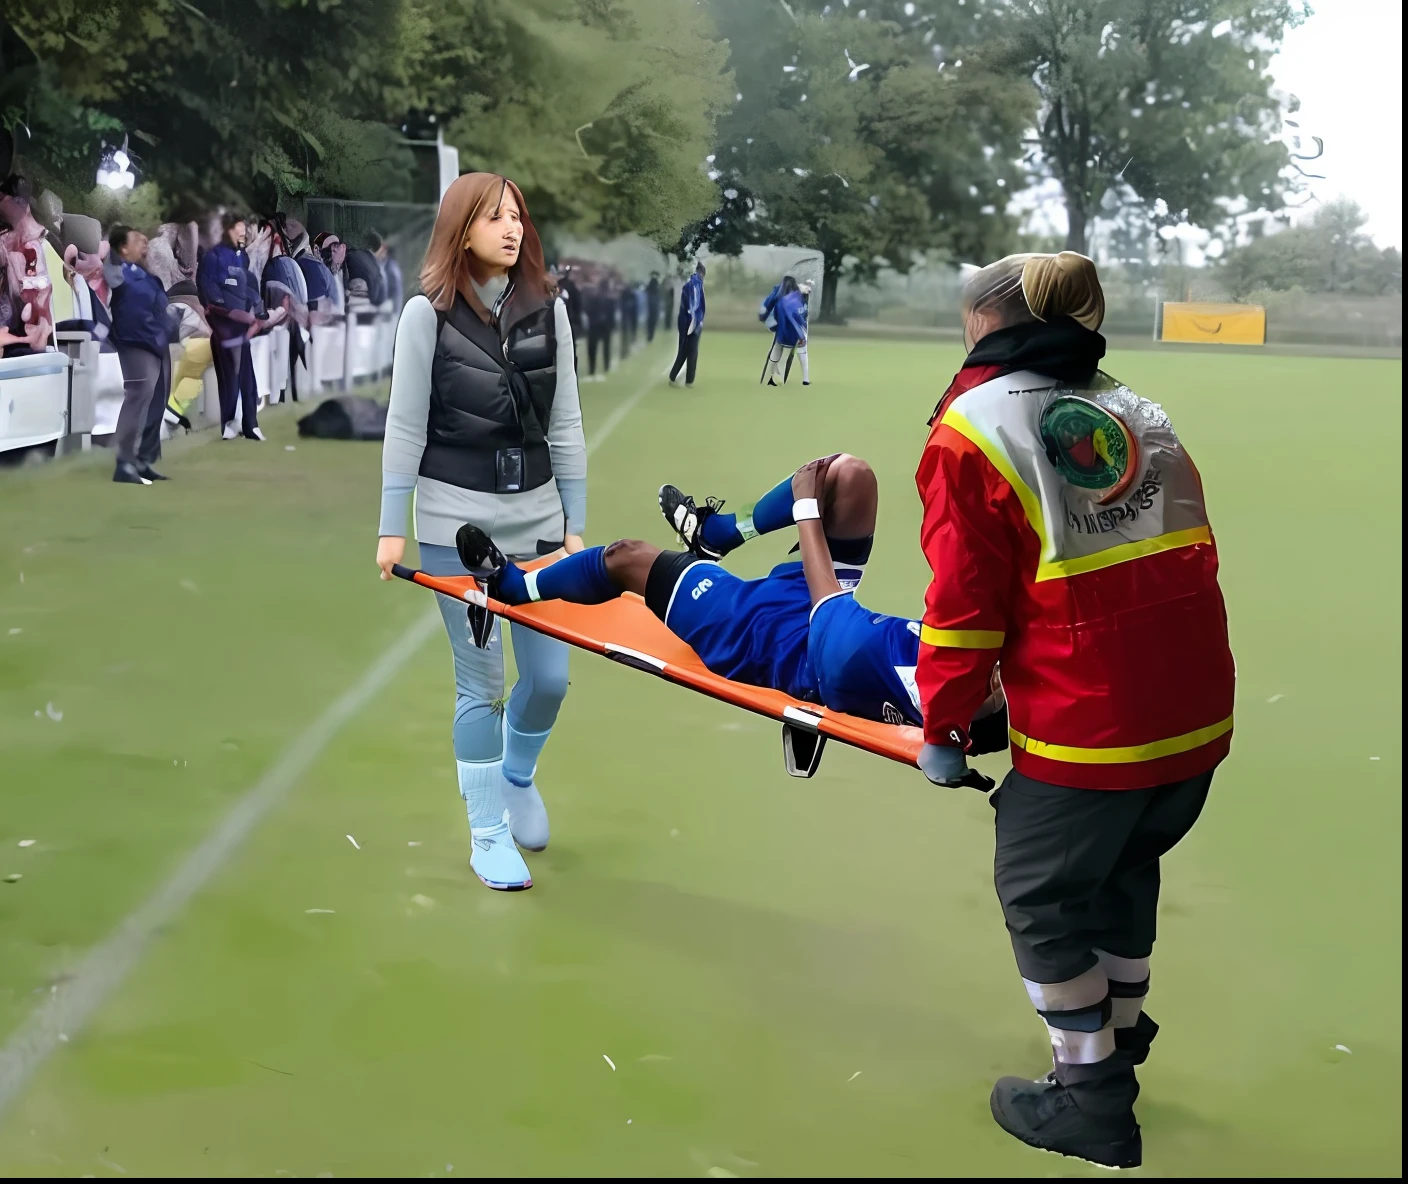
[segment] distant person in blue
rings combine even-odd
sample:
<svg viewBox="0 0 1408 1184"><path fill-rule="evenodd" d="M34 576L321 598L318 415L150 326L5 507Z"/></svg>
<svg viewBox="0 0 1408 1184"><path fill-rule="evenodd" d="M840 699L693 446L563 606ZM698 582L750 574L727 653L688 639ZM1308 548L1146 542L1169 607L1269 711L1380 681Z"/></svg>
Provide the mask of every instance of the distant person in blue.
<svg viewBox="0 0 1408 1184"><path fill-rule="evenodd" d="M174 337L173 319L168 313L168 298L160 279L146 270L148 238L139 231L117 224L109 233L110 256L104 265L104 277L111 292L111 336L122 366L124 392L115 433L117 456L113 482L148 485L166 478L151 467L161 454L160 430L170 390L171 367L169 346Z"/></svg>
<svg viewBox="0 0 1408 1184"><path fill-rule="evenodd" d="M485 578L491 595L510 605L557 599L583 604L603 603L632 591L716 674L744 684L775 689L834 710L895 725L921 726L922 718L915 676L920 644L920 621L872 612L854 599L873 546L879 490L871 467L858 457L842 454L811 461L739 515L722 513L723 502L708 498L702 507L672 485L660 489L660 509L689 550L675 553L635 539L587 549L532 572L507 561L482 528L466 524L456 537L464 568ZM802 562L782 563L763 579L742 580L718 562L749 539L796 525ZM1005 704L995 679L989 699L979 708L972 735L976 752L997 751L1008 744Z"/></svg>
<svg viewBox="0 0 1408 1184"><path fill-rule="evenodd" d="M288 223L290 253L303 274L309 307L313 312L324 314L314 320L325 320L332 308L335 281L329 268L316 251L312 249L308 234L301 226L295 223Z"/></svg>
<svg viewBox="0 0 1408 1184"><path fill-rule="evenodd" d="M625 360L634 348L638 329L639 309L635 287L628 282L621 287L618 298L620 312L621 346L620 357Z"/></svg>
<svg viewBox="0 0 1408 1184"><path fill-rule="evenodd" d="M685 369L685 386L692 386L696 376L699 347L705 316L704 279L706 271L705 264L701 261L696 264L694 273L685 282L681 290L677 326L679 337L677 356L668 376L671 383L676 381L681 369Z"/></svg>
<svg viewBox="0 0 1408 1184"><path fill-rule="evenodd" d="M398 315L405 302L403 273L394 253L392 244L374 232L368 234L368 246L372 250L383 272L386 300L391 304L393 313Z"/></svg>
<svg viewBox="0 0 1408 1184"><path fill-rule="evenodd" d="M652 342L661 317L662 303L662 289L659 272L652 272L648 283L645 288L645 314L646 336L647 344Z"/></svg>
<svg viewBox="0 0 1408 1184"><path fill-rule="evenodd" d="M249 343L267 317L244 247L246 228L244 218L233 213L222 216L222 240L204 254L197 272L197 285L212 332L212 353L218 386L223 439L230 440L242 433L246 439L261 441L265 438L257 423L258 391ZM234 420L238 409L241 418L238 428Z"/></svg>
<svg viewBox="0 0 1408 1184"><path fill-rule="evenodd" d="M800 362L803 386L810 385L807 343L810 284L798 284L794 276L788 275L769 293L760 306L759 319L775 331L761 380L773 387L785 382L790 373L793 356ZM784 370L783 358L788 359Z"/></svg>

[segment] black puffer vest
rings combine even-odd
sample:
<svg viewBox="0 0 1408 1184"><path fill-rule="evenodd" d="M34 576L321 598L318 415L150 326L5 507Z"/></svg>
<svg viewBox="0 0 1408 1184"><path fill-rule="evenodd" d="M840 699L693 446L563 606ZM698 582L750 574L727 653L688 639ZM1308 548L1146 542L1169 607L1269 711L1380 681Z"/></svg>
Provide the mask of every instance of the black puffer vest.
<svg viewBox="0 0 1408 1184"><path fill-rule="evenodd" d="M419 471L421 476L475 491L496 492L496 455L501 449L522 448L524 458L522 492L536 488L552 479L551 457L546 437L556 389L556 348L552 300L511 322L505 343L495 328L483 322L459 294L450 310L437 316L438 332L432 367L427 441Z"/></svg>

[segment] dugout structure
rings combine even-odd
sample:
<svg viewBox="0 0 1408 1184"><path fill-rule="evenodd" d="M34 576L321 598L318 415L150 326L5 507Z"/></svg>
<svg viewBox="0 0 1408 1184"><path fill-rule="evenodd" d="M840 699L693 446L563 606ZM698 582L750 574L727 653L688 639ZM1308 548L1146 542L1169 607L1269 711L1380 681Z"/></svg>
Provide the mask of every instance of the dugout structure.
<svg viewBox="0 0 1408 1184"><path fill-rule="evenodd" d="M1159 304L1156 316L1154 339L1160 342L1265 346L1267 324L1266 309L1261 305L1203 302L1166 302Z"/></svg>

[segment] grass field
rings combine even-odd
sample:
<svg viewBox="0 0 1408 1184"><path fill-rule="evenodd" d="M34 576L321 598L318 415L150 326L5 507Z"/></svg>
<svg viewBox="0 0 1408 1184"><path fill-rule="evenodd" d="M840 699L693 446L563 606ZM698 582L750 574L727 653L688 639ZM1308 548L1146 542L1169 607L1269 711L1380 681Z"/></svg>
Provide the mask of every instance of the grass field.
<svg viewBox="0 0 1408 1184"><path fill-rule="evenodd" d="M810 783L784 776L775 726L601 660L573 657L573 689L539 771L555 834L528 894L494 895L473 880L449 747L450 667L444 638L429 634L386 687L336 733L284 799L156 938L89 1025L68 1035L0 1117L0 1175L1092 1175L1095 1170L1022 1148L992 1125L986 1095L997 1074L1043 1070L1047 1044L1017 978L990 882L991 810L979 794L941 791L891 764L836 748ZM1401 362L1143 352L1112 355L1106 367L1167 407L1205 475L1239 669L1238 734L1201 824L1169 859L1150 1009L1165 1028L1142 1078L1147 1175L1399 1175L1401 1167ZM433 607L423 591L373 578L379 449L299 440L283 413L269 416L269 444L213 443L173 450L164 487L113 487L102 461L64 463L0 476L0 1045L147 898L328 707ZM866 600L884 611L916 611L926 581L912 476L930 410L960 356L954 347L817 339L811 389L759 390L763 336L707 336L695 390L665 388L659 346L583 392L589 439L610 425L591 462L590 542L631 534L665 542L653 495L663 479L744 503L807 457L843 448L870 458L882 480L881 533ZM790 544L779 536L749 546L737 567L761 574Z"/></svg>

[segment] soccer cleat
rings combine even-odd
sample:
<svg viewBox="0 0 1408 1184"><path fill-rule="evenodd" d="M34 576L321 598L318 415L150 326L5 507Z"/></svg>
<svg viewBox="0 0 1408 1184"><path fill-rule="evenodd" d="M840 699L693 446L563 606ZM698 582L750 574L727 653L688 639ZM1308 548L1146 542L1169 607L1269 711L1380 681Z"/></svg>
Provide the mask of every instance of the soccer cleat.
<svg viewBox="0 0 1408 1184"><path fill-rule="evenodd" d="M1060 1065L1059 1072L1064 1081L1032 1081L1017 1077L1004 1077L995 1084L990 1097L990 1109L995 1120L1006 1132L1030 1146L1112 1168L1136 1168L1142 1164L1142 1136L1132 1108L1139 1089L1131 1066L1122 1058L1111 1058L1097 1065L1081 1066Z"/></svg>
<svg viewBox="0 0 1408 1184"><path fill-rule="evenodd" d="M224 424L222 430L222 440L233 440L240 434L233 420Z"/></svg>
<svg viewBox="0 0 1408 1184"><path fill-rule="evenodd" d="M662 513L690 553L701 559L719 562L725 554L707 545L703 537L703 526L708 519L721 511L725 503L723 499L708 497L704 506L697 506L693 498L672 485L661 486L659 493L659 503Z"/></svg>
<svg viewBox="0 0 1408 1184"><path fill-rule="evenodd" d="M515 844L508 823L501 822L489 827L471 827L471 843L470 866L480 880L489 888L502 891L513 891L526 889L532 886L530 871Z"/></svg>
<svg viewBox="0 0 1408 1184"><path fill-rule="evenodd" d="M149 481L166 481L170 479L166 476L161 474L149 465L142 465L137 469L140 475Z"/></svg>
<svg viewBox="0 0 1408 1184"><path fill-rule="evenodd" d="M246 439L262 442L266 440L265 436L260 428L255 426L244 433Z"/></svg>
<svg viewBox="0 0 1408 1184"><path fill-rule="evenodd" d="M485 531L473 524L466 523L459 528L456 535L456 547L459 558L466 570L484 585L486 591L492 596L496 596L498 580L509 563L507 559Z"/></svg>

